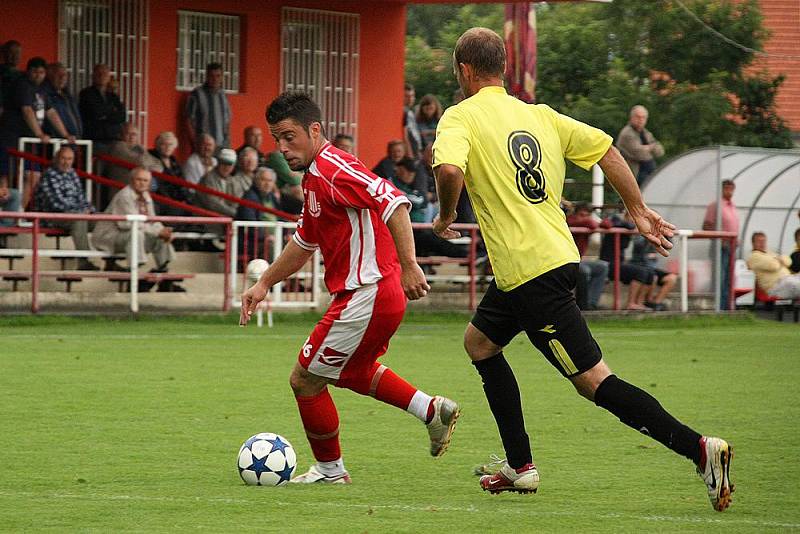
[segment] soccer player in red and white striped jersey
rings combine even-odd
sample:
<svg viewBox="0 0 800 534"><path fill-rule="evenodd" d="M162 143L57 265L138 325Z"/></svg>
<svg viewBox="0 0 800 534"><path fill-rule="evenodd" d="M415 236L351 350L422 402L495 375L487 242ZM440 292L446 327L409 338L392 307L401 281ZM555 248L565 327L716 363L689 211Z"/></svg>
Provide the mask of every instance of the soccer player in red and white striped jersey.
<svg viewBox="0 0 800 534"><path fill-rule="evenodd" d="M294 478L293 482L350 483L350 477L343 464L339 441L339 415L326 387L330 384L367 395L410 412L426 424L430 439L432 456L440 456L447 448L460 410L456 402L440 396L431 397L413 386L376 360L387 351L389 341L401 322L408 300L425 297L429 288L422 271L416 262L408 199L388 181L373 174L357 158L331 145L322 133L320 108L305 93L287 92L276 98L267 109L267 122L279 148L292 170L305 172L302 184L305 202L297 230L281 254L255 284L243 294L240 324L245 325L270 288L300 269L318 248L325 261L325 283L334 300L302 348L290 379L307 436L317 463L306 473Z"/></svg>

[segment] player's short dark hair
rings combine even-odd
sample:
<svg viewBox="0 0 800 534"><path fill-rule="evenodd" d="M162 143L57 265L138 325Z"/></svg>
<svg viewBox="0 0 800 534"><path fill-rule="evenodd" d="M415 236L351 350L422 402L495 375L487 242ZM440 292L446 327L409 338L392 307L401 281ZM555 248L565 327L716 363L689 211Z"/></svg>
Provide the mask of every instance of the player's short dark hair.
<svg viewBox="0 0 800 534"><path fill-rule="evenodd" d="M751 243L755 241L755 238L761 236L766 237L766 234L762 231L754 231L751 237Z"/></svg>
<svg viewBox="0 0 800 534"><path fill-rule="evenodd" d="M459 37L454 50L454 60L456 68L461 63L471 65L478 77L499 77L503 75L506 61L505 44L502 38L490 28L475 27L466 31Z"/></svg>
<svg viewBox="0 0 800 534"><path fill-rule="evenodd" d="M349 140L350 142L354 142L354 140L353 136L347 134L339 133L334 138L334 143L335 143L341 140Z"/></svg>
<svg viewBox="0 0 800 534"><path fill-rule="evenodd" d="M26 70L30 71L32 69L43 68L47 68L47 63L45 59L38 56L36 56L29 59L27 63Z"/></svg>
<svg viewBox="0 0 800 534"><path fill-rule="evenodd" d="M219 70L223 70L223 67L221 63L215 62L213 62L206 65L206 74L210 73L210 72Z"/></svg>
<svg viewBox="0 0 800 534"><path fill-rule="evenodd" d="M298 91L288 91L281 94L271 102L266 111L266 119L269 125L273 125L287 119L291 119L302 125L307 130L313 122L322 122L321 111L319 107L314 101L309 94Z"/></svg>
<svg viewBox="0 0 800 534"><path fill-rule="evenodd" d="M415 160L409 157L405 157L396 163L396 167L402 167L411 173L416 173L418 168L417 163Z"/></svg>

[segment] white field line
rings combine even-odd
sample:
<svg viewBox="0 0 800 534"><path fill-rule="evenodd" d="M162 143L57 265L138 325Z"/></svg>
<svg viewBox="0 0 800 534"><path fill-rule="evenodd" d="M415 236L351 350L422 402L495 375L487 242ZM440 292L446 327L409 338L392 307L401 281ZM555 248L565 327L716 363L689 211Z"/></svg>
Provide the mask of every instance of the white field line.
<svg viewBox="0 0 800 534"><path fill-rule="evenodd" d="M248 499L221 497L180 497L87 493L82 494L58 492L44 493L17 491L0 491L0 497L11 497L31 499L46 499L151 502L184 503L196 503L200 502L230 504L252 505L253 501ZM593 514L591 517L605 519L623 519L653 522L720 525L724 526L743 525L762 527L788 529L800 529L800 523L769 521L731 517L725 518L672 516L660 515L642 515L610 512L612 513ZM432 505L428 506L417 506L397 504L375 504L315 501L314 505L334 508L398 510L419 513L443 511L448 512L485 514L498 511L497 506L483 509L472 505L465 507L443 506ZM501 510L503 514L523 515L527 517L540 516L558 517L563 516L586 516L585 512L575 511L536 511L529 508ZM276 507L287 506L294 506L298 503L274 500L270 499L269 504Z"/></svg>

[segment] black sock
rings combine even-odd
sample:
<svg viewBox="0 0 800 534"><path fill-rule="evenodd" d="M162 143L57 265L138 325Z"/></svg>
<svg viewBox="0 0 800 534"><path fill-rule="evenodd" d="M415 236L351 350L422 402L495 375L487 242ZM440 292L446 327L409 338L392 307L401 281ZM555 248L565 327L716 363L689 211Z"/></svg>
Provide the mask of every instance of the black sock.
<svg viewBox="0 0 800 534"><path fill-rule="evenodd" d="M594 395L596 404L614 414L625 424L653 438L675 452L699 464L700 458L699 442L701 435L677 420L666 411L655 398L646 392L624 381L612 374L599 385Z"/></svg>
<svg viewBox="0 0 800 534"><path fill-rule="evenodd" d="M519 388L512 370L505 359L501 351L494 356L473 363L481 376L486 397L497 424L506 454L509 465L516 469L532 462L532 457L528 435L525 431Z"/></svg>

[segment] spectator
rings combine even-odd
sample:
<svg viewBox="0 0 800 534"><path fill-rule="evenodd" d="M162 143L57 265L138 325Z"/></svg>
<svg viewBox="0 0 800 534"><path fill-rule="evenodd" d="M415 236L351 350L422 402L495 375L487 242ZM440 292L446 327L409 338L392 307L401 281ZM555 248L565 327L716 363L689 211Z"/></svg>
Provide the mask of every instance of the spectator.
<svg viewBox="0 0 800 534"><path fill-rule="evenodd" d="M226 148L219 151L218 163L216 167L202 178L200 184L218 191L241 198L245 190L235 190L231 179L236 161L236 153L231 149ZM229 217L234 217L237 211L238 203L217 196L201 193L196 196L196 203L202 207Z"/></svg>
<svg viewBox="0 0 800 534"><path fill-rule="evenodd" d="M86 199L82 185L73 167L75 157L73 149L67 146L62 146L56 153L54 157L53 166L47 169L43 175L40 184L35 193L35 206L38 211L54 213L90 213L94 211ZM68 230L71 236L76 250L90 250L88 234L89 230L89 220L75 220L73 221L43 221L43 225ZM98 270L98 268L85 258L80 258L78 262L78 270Z"/></svg>
<svg viewBox="0 0 800 534"><path fill-rule="evenodd" d="M149 194L152 177L151 172L139 166L131 170L128 180L129 184L114 196L105 213L116 215L132 215L137 214L151 217L155 216L154 204ZM138 266L144 265L147 261L147 253L152 253L156 266L151 272L164 273L168 272L168 263L174 259L175 252L171 243L173 238L171 229L158 222L139 223L138 236ZM132 238L131 223L127 221L99 221L93 233L93 242L98 249L116 253L125 253L130 265L132 254ZM164 280L159 283L158 292L185 292L183 288L171 281ZM140 291L149 291L153 285L142 280L139 284ZM125 270L116 264L111 264L107 268L111 270Z"/></svg>
<svg viewBox="0 0 800 534"><path fill-rule="evenodd" d="M650 310L643 303L656 274L648 267L630 263L625 260L625 251L630 243L631 235L622 234L620 238L620 263L619 267L620 281L625 284L629 284L629 288L626 309L640 311ZM601 244L600 258L608 263L608 274L609 280L613 280L615 267L614 234L605 234L602 239ZM631 230L636 228L629 215L625 213L623 218L616 215L601 222L600 226L604 228L621 228Z"/></svg>
<svg viewBox="0 0 800 534"><path fill-rule="evenodd" d="M422 145L422 151L428 146L432 145L436 135L436 129L443 112L442 106L437 97L431 94L426 94L420 101L419 107L415 117L416 123L420 134Z"/></svg>
<svg viewBox="0 0 800 534"><path fill-rule="evenodd" d="M752 236L752 244L753 250L747 260L747 267L755 273L757 286L771 296L781 299L800 299L800 274L792 274L788 268L792 263L789 257L779 255L767 249L767 236L762 232L755 232Z"/></svg>
<svg viewBox="0 0 800 534"><path fill-rule="evenodd" d="M794 234L795 244L795 249L790 256L791 264L789 268L791 272L796 273L800 273L800 228L796 229Z"/></svg>
<svg viewBox="0 0 800 534"><path fill-rule="evenodd" d="M251 147L245 147L238 155L238 163L234 173L231 178L231 183L234 184L234 190L242 192L236 196L242 197L252 186L258 164L258 154L256 150Z"/></svg>
<svg viewBox="0 0 800 534"><path fill-rule="evenodd" d="M131 123L125 123L120 132L120 138L111 144L109 150L109 156L122 160L137 166L141 166L146 152L145 148L140 144L138 127ZM130 168L112 164L108 164L106 172L107 177L127 185L127 181L131 178ZM150 182L154 192L157 186L155 181Z"/></svg>
<svg viewBox="0 0 800 534"><path fill-rule="evenodd" d="M654 278L650 288L645 290L646 295L644 305L656 311L665 311L667 308L664 300L677 282L678 278L677 274L668 272L663 270L658 267L658 255L654 246L643 236L639 235L634 238L633 249L631 263L637 265L648 267L654 271Z"/></svg>
<svg viewBox="0 0 800 534"><path fill-rule="evenodd" d="M581 257L576 289L576 298L578 306L583 310L597 310L599 306L599 301L602 294L609 269L609 263L601 259L587 259L585 256L591 234L572 234ZM567 222L569 227L587 228L593 231L599 227L599 223L592 215L592 211L589 205L585 203L576 203L574 213L567 217Z"/></svg>
<svg viewBox="0 0 800 534"><path fill-rule="evenodd" d="M57 112L66 132L77 138L83 138L83 128L76 98L72 95L67 86L68 76L66 68L60 63L51 63L47 65L46 79L43 83L44 90L51 105ZM52 135L58 135L57 131L51 125L45 130Z"/></svg>
<svg viewBox="0 0 800 534"><path fill-rule="evenodd" d="M395 177L396 166L401 160L410 155L406 150L405 142L399 139L393 139L387 145L387 156L378 163L371 171L381 177L391 180Z"/></svg>
<svg viewBox="0 0 800 534"><path fill-rule="evenodd" d="M423 151L422 156L419 162L418 169L416 176L415 188L422 192L425 192L428 201L428 205L425 222L432 222L438 211L438 200L436 190L436 185L432 166L433 162L433 156L432 145L428 145Z"/></svg>
<svg viewBox="0 0 800 534"><path fill-rule="evenodd" d="M302 179L302 173L291 170L285 158L281 152L276 150L268 154L268 162L267 167L272 169L277 174L277 185L281 193L281 207L283 211L294 214L299 214L302 212L304 197L301 183Z"/></svg>
<svg viewBox="0 0 800 534"><path fill-rule="evenodd" d="M332 143L334 147L338 148L350 154L355 154L354 149L354 139L351 135L345 134L340 133L335 136Z"/></svg>
<svg viewBox="0 0 800 534"><path fill-rule="evenodd" d="M170 131L161 132L156 138L153 149L149 150L143 159L143 166L151 170L163 173L170 176L183 179L183 172L174 154L178 146L178 140L174 133ZM189 202L190 195L187 189L179 185L163 180L158 180L157 193L181 202ZM183 209L163 204L159 204L156 208L157 215L174 216L186 216L191 214Z"/></svg>
<svg viewBox="0 0 800 534"><path fill-rule="evenodd" d="M0 50L0 60L2 60L2 64L0 64L0 116L7 100L11 95L12 91L11 89L18 78L23 74L18 70L18 66L21 59L21 45L18 41L10 40L3 44Z"/></svg>
<svg viewBox="0 0 800 534"><path fill-rule="evenodd" d="M94 141L94 152L107 152L110 145L120 138L122 128L127 119L127 113L125 107L116 93L110 70L106 64L98 64L94 66L92 77L92 85L82 90L79 94L79 109L81 118L83 122L83 132L85 137Z"/></svg>
<svg viewBox="0 0 800 534"><path fill-rule="evenodd" d="M423 147L420 133L417 124L414 110L415 96L415 90L413 85L407 82L404 86L404 105L403 118L404 140L406 153L409 157L418 158Z"/></svg>
<svg viewBox="0 0 800 534"><path fill-rule="evenodd" d="M663 147L645 127L648 119L648 111L644 106L636 105L630 111L629 123L620 131L616 141L616 145L629 165L640 186L644 185L650 175L656 169L656 163L654 158L663 156L664 152Z"/></svg>
<svg viewBox="0 0 800 534"><path fill-rule="evenodd" d="M237 155L240 156L243 150L248 147L252 148L256 151L258 158L257 167L267 167L267 157L265 153L261 152L261 146L263 142L263 132L261 128L252 125L245 128L244 133L244 143L237 151Z"/></svg>
<svg viewBox="0 0 800 534"><path fill-rule="evenodd" d="M242 198L272 209L280 209L280 193L277 187L277 178L275 172L271 169L263 167L258 167L251 187ZM271 262L271 248L264 249L265 238L267 234L274 236L274 229L268 232L263 228L256 228L250 230L253 241L257 245L251 248L254 257L267 257ZM279 218L274 214L262 211L243 205L239 205L235 219L250 221L275 221ZM245 235L241 231L239 240L240 248L244 246Z"/></svg>
<svg viewBox="0 0 800 534"><path fill-rule="evenodd" d="M11 212L16 212L20 210L20 199L18 191L16 189L10 188L8 175L0 175L0 211ZM15 220L0 218L0 227L9 227L15 225Z"/></svg>
<svg viewBox="0 0 800 534"><path fill-rule="evenodd" d="M731 180L727 179L722 181L722 204L721 221L722 231L739 233L739 221L737 209L732 200L735 189L735 183ZM732 249L729 240L722 240L721 244L720 269L720 309L727 310L728 306L730 285L730 270L729 266L731 255L735 254L736 246L735 240ZM717 230L717 202L713 201L707 207L702 225L702 230Z"/></svg>
<svg viewBox="0 0 800 534"><path fill-rule="evenodd" d="M220 63L209 63L206 68L206 78L204 84L195 88L188 97L186 108L186 123L189 136L192 145L196 150L200 134L210 134L218 147L225 148L230 147L229 129L232 115L228 101L223 88L223 69Z"/></svg>
<svg viewBox="0 0 800 534"><path fill-rule="evenodd" d="M217 167L218 161L214 155L216 148L216 143L213 137L207 134L203 134L200 139L200 143L196 152L190 155L183 167L183 173L186 180L195 184L199 183L203 177Z"/></svg>

